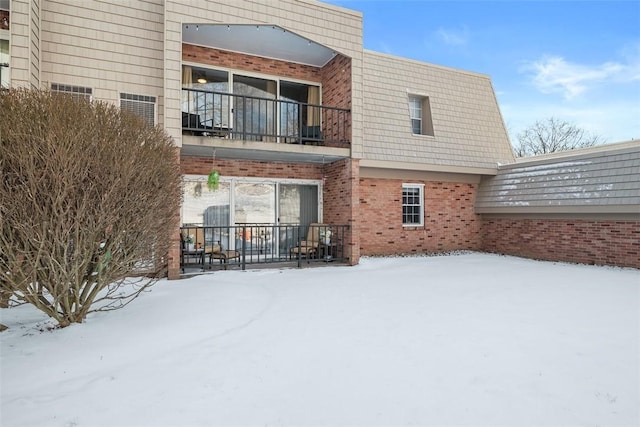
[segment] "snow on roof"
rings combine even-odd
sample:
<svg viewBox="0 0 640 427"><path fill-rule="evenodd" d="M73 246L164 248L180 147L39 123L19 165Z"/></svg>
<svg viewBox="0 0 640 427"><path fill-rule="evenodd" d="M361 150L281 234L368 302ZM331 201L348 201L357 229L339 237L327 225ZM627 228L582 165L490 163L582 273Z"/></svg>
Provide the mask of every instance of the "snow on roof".
<svg viewBox="0 0 640 427"><path fill-rule="evenodd" d="M557 213L581 207L585 213L636 213L640 218L640 141L632 141L620 144L611 144L589 149L528 158L508 165L501 165L496 176L485 179L480 186L475 209L480 213L518 212L527 213L541 212L550 208Z"/></svg>

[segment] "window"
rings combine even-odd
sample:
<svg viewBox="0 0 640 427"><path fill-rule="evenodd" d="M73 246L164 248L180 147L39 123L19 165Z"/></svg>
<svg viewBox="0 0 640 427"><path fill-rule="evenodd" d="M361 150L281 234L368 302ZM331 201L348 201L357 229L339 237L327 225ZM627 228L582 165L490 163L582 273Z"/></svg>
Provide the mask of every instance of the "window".
<svg viewBox="0 0 640 427"><path fill-rule="evenodd" d="M411 123L412 133L416 135L423 135L434 136L433 124L431 116L430 102L428 97L420 96L409 96L409 108Z"/></svg>
<svg viewBox="0 0 640 427"><path fill-rule="evenodd" d="M155 108L156 98L151 96L136 95L132 94L120 93L120 107L121 109L130 111L146 120L151 126L155 126Z"/></svg>
<svg viewBox="0 0 640 427"><path fill-rule="evenodd" d="M424 186L421 184L403 184L402 191L402 218L403 226L423 226L423 190Z"/></svg>
<svg viewBox="0 0 640 427"><path fill-rule="evenodd" d="M92 89L90 88L75 86L52 83L51 88L52 92L64 93L69 94L74 97L81 99L92 100Z"/></svg>

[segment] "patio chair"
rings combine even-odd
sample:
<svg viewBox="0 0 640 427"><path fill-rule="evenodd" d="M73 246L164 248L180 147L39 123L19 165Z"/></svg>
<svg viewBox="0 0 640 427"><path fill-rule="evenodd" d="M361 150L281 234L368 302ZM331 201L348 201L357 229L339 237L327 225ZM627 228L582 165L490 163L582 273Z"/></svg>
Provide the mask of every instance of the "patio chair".
<svg viewBox="0 0 640 427"><path fill-rule="evenodd" d="M207 245L204 234L204 229L201 227L186 227L182 229L181 238L181 264L184 272L184 262L190 258L196 258L198 262L204 270L205 259L209 257L209 266L211 266L213 259L218 259L225 269L227 269L228 261L233 259L240 258L240 253L234 250L224 250L220 242L212 242ZM190 248L186 242L189 236L193 242Z"/></svg>
<svg viewBox="0 0 640 427"><path fill-rule="evenodd" d="M308 228L306 239L299 241L297 245L291 248L290 255L290 259L294 256L299 257L304 257L307 259L318 257L320 242L320 237L321 231L329 229L329 224L311 223Z"/></svg>
<svg viewBox="0 0 640 427"><path fill-rule="evenodd" d="M223 263L225 271L227 269L229 260L240 258L240 252L233 250L224 250L219 244L213 246L213 250L209 255L209 264L212 264L213 259L218 259L221 265Z"/></svg>
<svg viewBox="0 0 640 427"><path fill-rule="evenodd" d="M182 232L184 233L180 233L180 267L183 273L187 262L192 259L196 260L198 265L202 267L204 266L204 262L205 254L204 250L198 248L195 244L191 244L187 242L187 236L190 234Z"/></svg>

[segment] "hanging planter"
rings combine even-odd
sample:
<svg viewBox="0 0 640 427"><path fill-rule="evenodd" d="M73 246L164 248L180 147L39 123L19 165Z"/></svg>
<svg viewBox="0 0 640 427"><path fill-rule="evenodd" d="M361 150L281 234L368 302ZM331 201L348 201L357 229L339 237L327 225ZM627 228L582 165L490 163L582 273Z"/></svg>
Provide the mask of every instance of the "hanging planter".
<svg viewBox="0 0 640 427"><path fill-rule="evenodd" d="M207 185L208 189L214 191L218 189L220 176L219 172L217 170L213 170L208 176Z"/></svg>

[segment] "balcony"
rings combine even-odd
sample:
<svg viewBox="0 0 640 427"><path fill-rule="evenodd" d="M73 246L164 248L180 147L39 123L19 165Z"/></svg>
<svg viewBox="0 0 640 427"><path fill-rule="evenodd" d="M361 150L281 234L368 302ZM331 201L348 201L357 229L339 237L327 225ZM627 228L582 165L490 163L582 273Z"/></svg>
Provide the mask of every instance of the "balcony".
<svg viewBox="0 0 640 427"><path fill-rule="evenodd" d="M182 92L182 128L183 134L231 140L308 145L342 148L350 148L350 110L340 108L267 98L185 88Z"/></svg>
<svg viewBox="0 0 640 427"><path fill-rule="evenodd" d="M305 226L298 224L290 224L286 225L245 223L228 226L204 226L200 224L185 224L180 229L181 240L180 267L182 274L191 274L230 268L245 270L249 266L266 268L268 264L279 267L284 266L327 265L331 263L343 264L348 262L348 256L346 252L349 233L349 225L325 224L313 224Z"/></svg>

